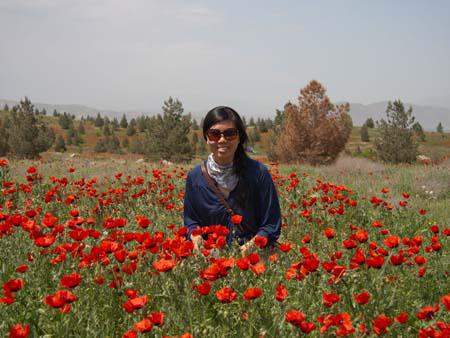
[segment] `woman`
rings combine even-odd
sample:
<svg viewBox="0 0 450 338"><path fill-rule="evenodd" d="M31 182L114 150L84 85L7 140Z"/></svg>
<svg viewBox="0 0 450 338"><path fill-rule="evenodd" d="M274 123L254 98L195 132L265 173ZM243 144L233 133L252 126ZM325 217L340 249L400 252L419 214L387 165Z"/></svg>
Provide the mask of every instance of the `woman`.
<svg viewBox="0 0 450 338"><path fill-rule="evenodd" d="M209 111L204 119L203 126L203 136L209 146L211 152L206 161L192 169L188 174L186 184L184 204L184 224L188 229L188 237L192 239L194 246L197 251L202 245L203 237L190 234L198 227L213 225L226 225L230 231L227 240L229 244L235 237L241 246L241 251L244 255L253 250L255 245L254 240L256 235L266 237L271 245L279 238L281 223L281 215L278 198L271 176L266 167L259 162L248 157L244 149L244 144L248 139L243 122L237 112L231 108L223 106L218 106ZM233 214L242 215L242 224L238 226L233 225L231 219Z"/></svg>

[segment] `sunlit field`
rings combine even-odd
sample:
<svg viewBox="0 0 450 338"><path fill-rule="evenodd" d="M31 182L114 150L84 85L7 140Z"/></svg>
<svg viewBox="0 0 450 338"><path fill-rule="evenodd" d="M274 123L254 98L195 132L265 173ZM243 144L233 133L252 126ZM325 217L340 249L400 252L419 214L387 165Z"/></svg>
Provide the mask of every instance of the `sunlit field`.
<svg viewBox="0 0 450 338"><path fill-rule="evenodd" d="M258 238L259 250L243 258L237 245L229 247L224 243L228 229L218 224L204 229L203 235L208 238L203 252L195 253L182 225L183 193L186 174L194 164L182 166L141 163L128 159L77 159L63 155L58 159L10 162L0 160L0 286L0 336L31 337L285 337L308 335L314 337L350 336L355 337L383 336L390 337L450 337L450 257L449 253L450 215L450 163L445 161L438 165L386 166L365 159L343 158L330 167L315 167L264 162L271 172L279 194L283 217L282 235L275 250L267 249L263 238Z"/></svg>

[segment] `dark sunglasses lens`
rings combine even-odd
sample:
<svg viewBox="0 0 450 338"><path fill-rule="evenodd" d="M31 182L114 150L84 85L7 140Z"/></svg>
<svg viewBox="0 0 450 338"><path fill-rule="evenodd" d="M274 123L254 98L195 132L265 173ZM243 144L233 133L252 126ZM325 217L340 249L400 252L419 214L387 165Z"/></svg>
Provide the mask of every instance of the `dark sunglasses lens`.
<svg viewBox="0 0 450 338"><path fill-rule="evenodd" d="M220 130L214 129L209 129L208 132L208 136L211 140L216 141L220 139L221 135L221 134Z"/></svg>
<svg viewBox="0 0 450 338"><path fill-rule="evenodd" d="M223 132L225 138L228 139L233 139L237 137L238 133L237 129L233 128L229 129L228 129Z"/></svg>

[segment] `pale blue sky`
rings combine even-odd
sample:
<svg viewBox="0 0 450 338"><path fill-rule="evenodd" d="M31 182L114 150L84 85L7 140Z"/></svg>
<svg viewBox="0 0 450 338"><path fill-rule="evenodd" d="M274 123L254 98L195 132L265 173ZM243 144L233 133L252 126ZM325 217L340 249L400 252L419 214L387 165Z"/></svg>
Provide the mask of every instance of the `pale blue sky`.
<svg viewBox="0 0 450 338"><path fill-rule="evenodd" d="M314 78L325 84L331 100L367 103L398 98L411 103L450 106L450 1L260 1L228 1L70 0L0 0L0 98L16 100L26 95L36 102L59 104L82 104L102 109L122 110L135 109L156 110L171 95L180 99L188 111L204 111L216 105L230 105L244 114L269 116L289 100L295 100L301 88Z"/></svg>

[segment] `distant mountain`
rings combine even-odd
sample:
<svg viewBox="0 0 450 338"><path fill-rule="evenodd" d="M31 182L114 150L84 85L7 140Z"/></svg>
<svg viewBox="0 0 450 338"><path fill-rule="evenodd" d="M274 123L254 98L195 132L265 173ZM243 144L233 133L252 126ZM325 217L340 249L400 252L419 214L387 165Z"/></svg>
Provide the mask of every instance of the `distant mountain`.
<svg viewBox="0 0 450 338"><path fill-rule="evenodd" d="M77 117L85 116L89 115L94 116L98 113L113 118L115 117L120 118L124 113L129 118L144 115L153 115L161 111L161 109L147 110L132 110L122 111L104 110L76 104L68 105L59 105L43 103L36 103L32 102L39 110L46 109L48 115L51 115L55 109L60 113L65 112L73 114ZM435 131L439 122L441 122L445 130L450 130L450 109L441 107L411 104L405 103L406 109L411 105L413 109L413 115L426 131ZM383 101L366 105L358 103L350 103L350 113L354 126L361 126L369 117L375 121L386 117L386 108L389 101ZM19 104L19 102L11 100L0 99L0 109L6 104L10 107ZM203 116L204 112L194 111L191 115L199 121Z"/></svg>
<svg viewBox="0 0 450 338"><path fill-rule="evenodd" d="M450 109L441 107L418 105L408 103L404 103L406 109L412 106L413 110L412 114L425 130L431 131L435 131L439 121L443 124L445 130L450 130ZM354 126L360 126L369 118L371 118L375 121L386 117L386 108L388 104L388 101L384 101L366 105L355 103L350 103L350 113Z"/></svg>
<svg viewBox="0 0 450 338"><path fill-rule="evenodd" d="M153 115L154 113L147 112L135 110L124 111L104 110L99 109L77 104L63 105L56 104L38 103L32 101L32 103L36 108L40 110L44 109L47 111L47 115L51 115L55 109L57 111L60 113L66 112L75 115L78 119L82 116L89 116L87 115L95 116L99 113L104 116L105 115L113 118L115 117L120 118L124 113L128 117L136 117L142 115ZM10 108L14 106L19 104L19 102L11 100L0 99L0 108L3 108L6 103Z"/></svg>

